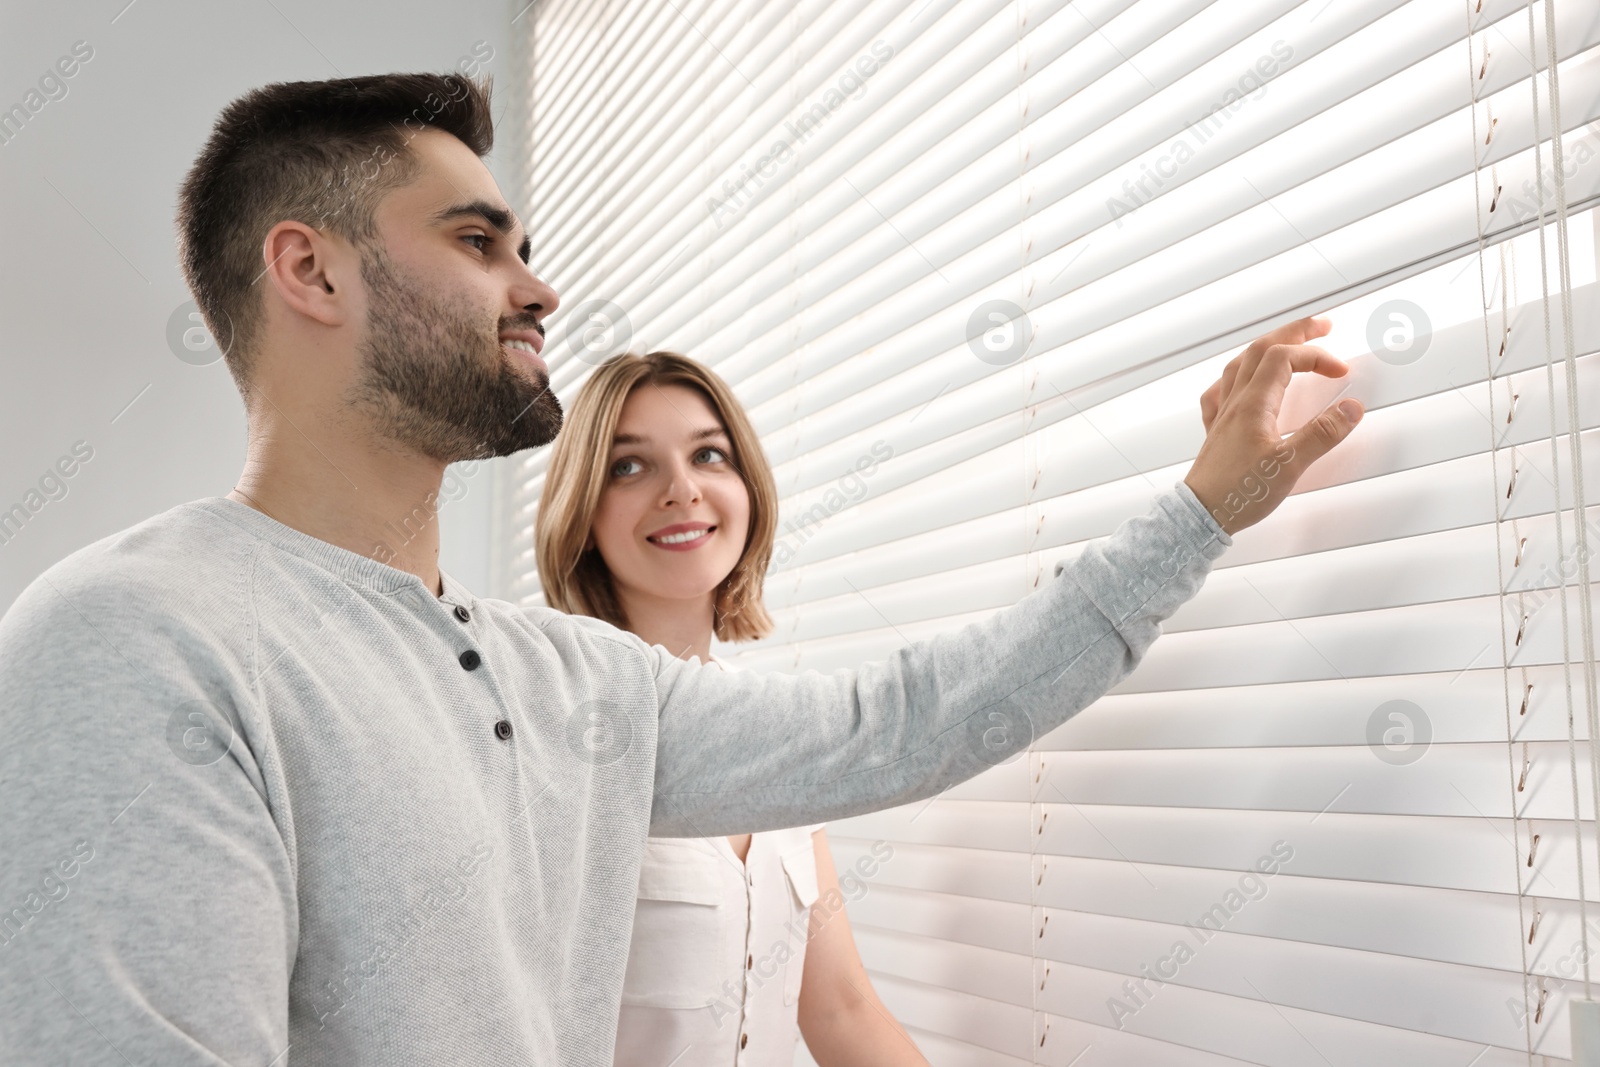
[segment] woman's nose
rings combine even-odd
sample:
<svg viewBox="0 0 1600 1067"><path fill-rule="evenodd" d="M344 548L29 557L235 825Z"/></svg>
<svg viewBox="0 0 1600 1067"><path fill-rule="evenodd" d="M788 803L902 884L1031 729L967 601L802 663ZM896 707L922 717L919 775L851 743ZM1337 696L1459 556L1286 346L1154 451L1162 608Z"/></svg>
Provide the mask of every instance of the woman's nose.
<svg viewBox="0 0 1600 1067"><path fill-rule="evenodd" d="M687 468L675 467L671 472L662 503L666 507L691 505L700 501L701 495L698 485L692 474Z"/></svg>

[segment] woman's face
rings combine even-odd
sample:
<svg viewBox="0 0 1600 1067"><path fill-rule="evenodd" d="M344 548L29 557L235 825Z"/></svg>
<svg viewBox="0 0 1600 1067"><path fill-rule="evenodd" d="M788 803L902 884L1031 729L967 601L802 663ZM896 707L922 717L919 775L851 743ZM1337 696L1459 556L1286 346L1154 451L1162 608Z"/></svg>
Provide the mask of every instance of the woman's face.
<svg viewBox="0 0 1600 1067"><path fill-rule="evenodd" d="M636 387L623 405L610 455L608 477L593 521L592 536L622 597L632 594L667 599L700 599L712 593L734 567L744 549L749 521L749 494L742 477L732 464L732 447L724 426L700 391L684 386L646 384Z"/></svg>

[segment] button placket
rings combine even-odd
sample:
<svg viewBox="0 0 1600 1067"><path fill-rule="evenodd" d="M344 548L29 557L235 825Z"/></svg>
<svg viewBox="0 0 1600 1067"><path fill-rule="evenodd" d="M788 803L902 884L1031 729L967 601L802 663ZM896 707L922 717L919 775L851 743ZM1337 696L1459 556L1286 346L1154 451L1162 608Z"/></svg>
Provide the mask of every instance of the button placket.
<svg viewBox="0 0 1600 1067"><path fill-rule="evenodd" d="M474 649L468 649L460 654L459 661L462 667L468 671L475 671L482 663L482 656ZM513 735L513 726L507 719L500 719L494 723L492 729L496 738L502 741L509 741ZM469 615L464 607L457 605L455 609L455 614L460 617Z"/></svg>
<svg viewBox="0 0 1600 1067"><path fill-rule="evenodd" d="M458 654L458 662L463 669L469 672L474 672L484 664L483 655L476 649L470 648ZM471 623L471 611L466 605L458 603L450 603L439 598L429 598L441 605L449 605L451 616L460 624L465 625ZM502 742L509 742L514 734L513 724L507 719L501 718L494 722L491 728L493 735ZM486 679L498 697L499 689L491 672Z"/></svg>
<svg viewBox="0 0 1600 1067"><path fill-rule="evenodd" d="M741 1053L738 1057L738 1062L744 1062L742 1052L748 1041L748 1033L745 1029L749 1021L751 998L754 992L752 982L755 977L753 970L754 898L749 888L754 884L750 871L750 864L757 841L752 837L742 865L746 904L745 925L745 945L747 953L747 969L742 978L743 993L740 1015L741 1036L739 1046Z"/></svg>

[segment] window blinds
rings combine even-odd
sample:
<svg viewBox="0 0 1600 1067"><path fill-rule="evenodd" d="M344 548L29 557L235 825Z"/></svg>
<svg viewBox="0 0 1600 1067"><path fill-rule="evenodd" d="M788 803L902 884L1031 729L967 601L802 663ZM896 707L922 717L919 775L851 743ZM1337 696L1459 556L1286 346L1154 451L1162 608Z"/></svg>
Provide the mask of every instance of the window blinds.
<svg viewBox="0 0 1600 1067"><path fill-rule="evenodd" d="M677 349L718 369L754 415L784 498L768 591L776 635L720 654L760 670L835 669L972 620L1016 600L1183 475L1203 438L1196 399L1243 343L1289 317L1327 311L1336 328L1325 344L1355 368L1340 382L1296 383L1282 420L1288 430L1347 390L1370 412L1350 442L1316 468L1274 517L1244 533L1131 678L1025 755L924 804L832 824L840 864L886 839L896 851L849 909L875 986L935 1064L1509 1064L1567 1062L1567 1002L1584 991L1581 957L1600 948L1600 901L1577 562L1600 543L1600 307L1593 209L1600 200L1600 6L1488 0L1177 0L607 3L541 0L520 14L526 144L513 180L541 272L565 298L545 350L563 399L612 352ZM547 451L513 464L499 510L498 593L538 603L531 534Z"/></svg>

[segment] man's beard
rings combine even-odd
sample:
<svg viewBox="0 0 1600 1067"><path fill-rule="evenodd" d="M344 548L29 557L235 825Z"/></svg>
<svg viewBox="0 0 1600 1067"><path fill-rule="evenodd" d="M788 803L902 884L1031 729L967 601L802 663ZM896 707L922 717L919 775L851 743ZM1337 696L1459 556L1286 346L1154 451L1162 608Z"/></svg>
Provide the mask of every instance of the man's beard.
<svg viewBox="0 0 1600 1067"><path fill-rule="evenodd" d="M528 374L512 366L499 341L499 322L489 334L467 307L436 295L398 270L379 247L364 248L361 272L369 293L367 336L361 346L362 374L353 391L355 402L370 416L379 435L444 463L504 456L552 442L562 425L562 410L545 373ZM531 313L520 323L513 319L510 328L533 328Z"/></svg>

